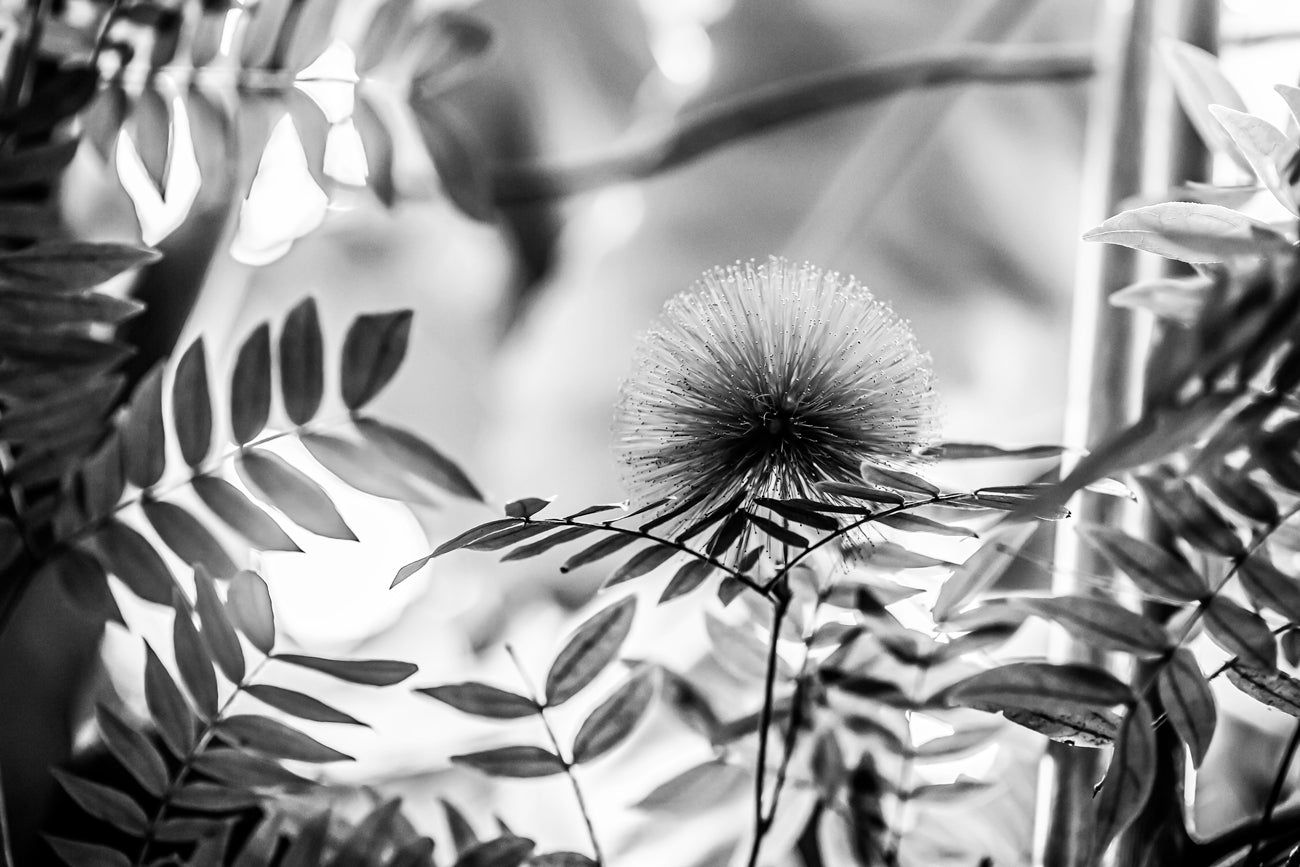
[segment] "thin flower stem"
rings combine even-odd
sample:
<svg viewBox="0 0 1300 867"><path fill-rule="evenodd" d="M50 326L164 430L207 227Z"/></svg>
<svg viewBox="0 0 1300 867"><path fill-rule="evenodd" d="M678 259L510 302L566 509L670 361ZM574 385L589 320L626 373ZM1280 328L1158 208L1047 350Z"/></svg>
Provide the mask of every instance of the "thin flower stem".
<svg viewBox="0 0 1300 867"><path fill-rule="evenodd" d="M790 605L791 596L789 592L777 593L770 637L765 675L763 704L760 714L758 737L758 750L755 772L754 805L754 835L747 867L756 867L764 837L770 829L775 814L765 815L763 807L763 797L766 779L766 767L768 747L768 730L771 724L775 697L775 686L778 663L778 652L779 634ZM796 709L792 708L790 725L793 730Z"/></svg>
<svg viewBox="0 0 1300 867"><path fill-rule="evenodd" d="M195 759L204 750L215 734L216 729L225 714L236 699L252 682L272 657L264 656L244 677L205 725L193 745L182 758L176 773L160 797L160 802L146 829L140 851L134 863L136 867L142 867L145 863L149 849L153 842L155 830L165 816L171 800L183 785Z"/></svg>
<svg viewBox="0 0 1300 867"><path fill-rule="evenodd" d="M4 867L16 867L11 845L11 834L8 819L8 808L4 793L2 776L0 779L0 853L4 860Z"/></svg>
<svg viewBox="0 0 1300 867"><path fill-rule="evenodd" d="M599 867L604 867L607 863L602 853L580 784L573 770L573 764L565 755L545 713L546 705L533 686L525 670L512 645L506 643L505 648L512 661L527 692L537 707L537 715L558 758L563 766L565 774L569 781L588 836L594 860Z"/></svg>
<svg viewBox="0 0 1300 867"><path fill-rule="evenodd" d="M1057 44L1033 46L962 45L910 52L845 69L779 82L701 109L650 140L619 145L587 161L567 165L528 163L498 167L492 180L492 195L498 205L527 203L570 195L620 181L650 177L702 156L726 144L830 111L882 99L902 91L971 82L1074 81L1092 76L1095 62L1086 46Z"/></svg>
<svg viewBox="0 0 1300 867"><path fill-rule="evenodd" d="M1300 720L1297 720L1286 746L1265 805L1256 835L1253 840L1244 867L1263 867L1263 862L1260 858L1260 846L1266 838L1297 750L1300 746Z"/></svg>

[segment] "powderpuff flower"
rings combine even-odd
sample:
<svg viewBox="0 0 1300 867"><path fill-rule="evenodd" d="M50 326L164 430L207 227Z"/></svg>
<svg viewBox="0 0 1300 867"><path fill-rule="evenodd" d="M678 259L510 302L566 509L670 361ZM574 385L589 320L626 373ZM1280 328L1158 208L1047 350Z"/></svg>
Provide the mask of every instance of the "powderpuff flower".
<svg viewBox="0 0 1300 867"><path fill-rule="evenodd" d="M853 278L772 256L765 265L741 264L709 271L691 289L672 298L635 349L632 374L623 382L614 425L616 448L627 487L635 500L646 504L672 496L683 509L675 521L682 525L734 498L745 504L757 497L807 497L819 481L859 482L859 465L865 459L885 464L909 461L916 450L932 441L937 412L929 357L918 349L909 325Z"/></svg>

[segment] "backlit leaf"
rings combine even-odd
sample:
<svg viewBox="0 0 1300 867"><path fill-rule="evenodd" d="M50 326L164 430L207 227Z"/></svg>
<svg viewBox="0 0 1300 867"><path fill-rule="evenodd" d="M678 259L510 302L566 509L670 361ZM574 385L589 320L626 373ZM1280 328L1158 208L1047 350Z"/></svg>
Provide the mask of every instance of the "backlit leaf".
<svg viewBox="0 0 1300 867"><path fill-rule="evenodd" d="M1129 535L1121 530L1107 527L1091 526L1077 529L1082 538L1095 548L1111 563L1126 574L1145 592L1155 597L1175 602L1194 602L1207 594L1209 589L1203 578L1180 556Z"/></svg>
<svg viewBox="0 0 1300 867"><path fill-rule="evenodd" d="M1109 710L1078 708L1058 708L1053 710L1036 711L1020 709L1007 709L1000 711L1007 720L1044 735L1053 740L1074 746L1099 748L1111 745L1119 730L1120 718ZM997 713L998 708L989 705L977 708Z"/></svg>
<svg viewBox="0 0 1300 867"><path fill-rule="evenodd" d="M1228 667L1227 675L1230 682L1240 690L1265 705L1282 711L1296 717L1300 717L1300 680L1282 672L1259 668L1244 662L1234 662Z"/></svg>
<svg viewBox="0 0 1300 867"><path fill-rule="evenodd" d="M407 502L430 503L431 499L405 480L401 472L374 452L350 440L316 433L306 433L298 438L314 459L353 488L372 495Z"/></svg>
<svg viewBox="0 0 1300 867"><path fill-rule="evenodd" d="M774 540L795 548L807 548L810 544L808 539L802 535L774 521L746 511L744 514L751 524L769 536Z"/></svg>
<svg viewBox="0 0 1300 867"><path fill-rule="evenodd" d="M507 516L520 519L530 518L549 506L554 498L525 497L506 504L504 510Z"/></svg>
<svg viewBox="0 0 1300 867"><path fill-rule="evenodd" d="M1285 134L1267 121L1243 111L1221 105L1211 105L1208 109L1210 113L1226 131L1259 180L1291 214L1298 214L1295 199L1283 174L1287 160L1295 154L1295 145L1289 142Z"/></svg>
<svg viewBox="0 0 1300 867"><path fill-rule="evenodd" d="M410 662L382 659L333 659L295 654L277 654L273 657L278 661L321 672L350 683L377 686L390 686L402 682L418 671L418 666Z"/></svg>
<svg viewBox="0 0 1300 867"><path fill-rule="evenodd" d="M241 787L231 787L203 782L190 782L172 795L171 803L176 806L196 811L222 813L242 810L258 805L261 799L258 795Z"/></svg>
<svg viewBox="0 0 1300 867"><path fill-rule="evenodd" d="M279 722L265 717L244 714L231 716L220 721L216 729L218 736L239 747L252 749L279 758L316 763L351 760L351 756L327 746L306 735Z"/></svg>
<svg viewBox="0 0 1300 867"><path fill-rule="evenodd" d="M621 743L634 729L644 714L654 693L654 684L648 672L643 672L634 676L621 686L592 712L582 724L575 738L572 753L574 763L582 763L596 759Z"/></svg>
<svg viewBox="0 0 1300 867"><path fill-rule="evenodd" d="M104 785L77 777L60 769L54 768L49 771L77 805L90 815L134 836L143 835L148 825L148 820L142 808L124 793Z"/></svg>
<svg viewBox="0 0 1300 867"><path fill-rule="evenodd" d="M397 372L406 354L412 316L412 311L404 310L390 313L361 315L351 324L344 341L341 364L341 385L344 404L352 411L359 409L375 397Z"/></svg>
<svg viewBox="0 0 1300 867"><path fill-rule="evenodd" d="M168 776L166 766L157 749L149 739L134 727L128 724L107 705L101 704L96 707L96 717L101 736L108 750L145 791L156 797L161 796L168 784Z"/></svg>
<svg viewBox="0 0 1300 867"><path fill-rule="evenodd" d="M616 657L631 628L636 608L636 597L628 596L595 614L576 630L553 661L546 679L545 696L547 705L557 705L566 701L588 684Z"/></svg>
<svg viewBox="0 0 1300 867"><path fill-rule="evenodd" d="M481 843L462 853L453 867L520 867L536 847L532 840L508 834L502 837Z"/></svg>
<svg viewBox="0 0 1300 867"><path fill-rule="evenodd" d="M898 569L944 567L955 567L959 565L939 558L911 551L896 543L887 540L883 540L855 549L855 553L864 562L874 567L885 569Z"/></svg>
<svg viewBox="0 0 1300 867"><path fill-rule="evenodd" d="M287 770L276 761L240 749L210 746L194 758L193 765L196 771L228 785L243 786L310 786L311 782Z"/></svg>
<svg viewBox="0 0 1300 867"><path fill-rule="evenodd" d="M1087 641L1089 645L1108 650L1117 650L1145 656L1162 655L1170 646L1170 638L1162 627L1142 616L1106 599L1068 595L1048 598L1020 598L1014 602L1032 613L1060 624L1073 634Z"/></svg>
<svg viewBox="0 0 1300 867"><path fill-rule="evenodd" d="M234 574L238 568L225 550L208 529L184 508L169 502L154 500L145 500L142 504L143 512L163 542L185 562L191 565L200 565L219 578L227 578Z"/></svg>
<svg viewBox="0 0 1300 867"><path fill-rule="evenodd" d="M310 296L295 306L286 317L279 341L281 387L286 413L295 425L304 425L314 417L319 408L323 393L323 372L324 366L323 343L315 301Z"/></svg>
<svg viewBox="0 0 1300 867"><path fill-rule="evenodd" d="M520 560L540 555L560 545L568 543L587 535L598 528L592 527L566 527L538 541L514 549L506 554L501 558L502 562Z"/></svg>
<svg viewBox="0 0 1300 867"><path fill-rule="evenodd" d="M265 654L271 654L275 639L274 615L269 591L263 579L254 572L245 570L237 573L230 582L227 595L226 610L232 622L258 650Z"/></svg>
<svg viewBox="0 0 1300 867"><path fill-rule="evenodd" d="M121 427L124 465L127 479L136 486L146 489L159 481L165 469L165 436L161 397L164 364L160 363L149 370L136 386L129 401L128 410Z"/></svg>
<svg viewBox="0 0 1300 867"><path fill-rule="evenodd" d="M1241 563L1237 575L1250 599L1258 606L1270 609L1286 617L1288 621L1300 622L1300 581L1282 572L1262 553L1256 553Z"/></svg>
<svg viewBox="0 0 1300 867"><path fill-rule="evenodd" d="M463 532L452 539L440 545L429 555L429 559L458 549L505 529L522 525L519 520L511 518L493 520L479 525Z"/></svg>
<svg viewBox="0 0 1300 867"><path fill-rule="evenodd" d="M451 756L452 762L474 768L492 776L522 778L542 777L564 772L565 766L560 758L548 750L533 746L510 746L473 753Z"/></svg>
<svg viewBox="0 0 1300 867"><path fill-rule="evenodd" d="M243 453L239 458L238 467L246 481L268 502L283 512L294 522L316 534L330 538L353 541L358 539L340 514L325 490L309 477L276 454L264 450L257 449Z"/></svg>
<svg viewBox="0 0 1300 867"><path fill-rule="evenodd" d="M76 290L94 287L125 271L158 261L161 257L157 251L138 246L99 242L47 241L20 250L0 254L0 282L15 282L23 284L35 281L57 290Z"/></svg>
<svg viewBox="0 0 1300 867"><path fill-rule="evenodd" d="M207 455L211 445L212 431L212 412L203 341L201 337L188 347L178 362L173 382L173 411L176 434L185 462L191 466L198 466Z"/></svg>
<svg viewBox="0 0 1300 867"><path fill-rule="evenodd" d="M125 855L115 849L102 845L70 840L53 836L45 835L45 839L63 862L71 867L131 867L132 861Z"/></svg>
<svg viewBox="0 0 1300 867"><path fill-rule="evenodd" d="M1014 560L1019 549L1028 541L1034 530L1033 524L1018 524L1007 526L985 541L978 550L963 562L942 585L933 610L935 620L941 623L949 620L957 612L992 584Z"/></svg>
<svg viewBox="0 0 1300 867"><path fill-rule="evenodd" d="M748 776L745 769L714 759L690 767L664 781L635 804L636 809L649 811L668 810L676 812L707 808L725 801L729 794L734 794L744 783Z"/></svg>
<svg viewBox="0 0 1300 867"><path fill-rule="evenodd" d="M901 470L885 467L865 460L860 463L859 473L863 480L870 485L929 496L939 495L939 488L927 480L915 474Z"/></svg>
<svg viewBox="0 0 1300 867"><path fill-rule="evenodd" d="M231 426L235 442L240 445L246 444L263 431L269 417L272 386L271 382L270 331L268 323L261 323L240 347L233 370L230 393L231 407Z"/></svg>
<svg viewBox="0 0 1300 867"><path fill-rule="evenodd" d="M184 757L195 742L195 718L178 687L151 647L146 643L145 696L151 719L156 723L162 740L172 754L178 758Z"/></svg>
<svg viewBox="0 0 1300 867"><path fill-rule="evenodd" d="M903 497L895 491L864 485L824 481L818 483L814 486L819 492L833 496L860 500L888 505L902 505L904 501Z"/></svg>
<svg viewBox="0 0 1300 867"><path fill-rule="evenodd" d="M357 430L386 457L398 466L431 484L454 495L479 501L483 501L483 496L463 470L453 461L430 444L409 431L369 418L356 418L354 422Z"/></svg>
<svg viewBox="0 0 1300 867"><path fill-rule="evenodd" d="M1224 129L1209 112L1209 105L1219 105L1245 112L1246 107L1240 95L1220 70L1218 58L1203 49L1187 43L1166 39L1159 44L1161 57L1173 83L1178 99L1189 119L1202 139L1212 151L1229 156L1244 172L1251 173L1250 164L1235 147Z"/></svg>
<svg viewBox="0 0 1300 867"><path fill-rule="evenodd" d="M920 516L908 513L898 513L882 516L874 521L897 530L943 536L965 538L977 538L978 534L968 528L959 525L942 523Z"/></svg>
<svg viewBox="0 0 1300 867"><path fill-rule="evenodd" d="M1135 820L1152 793L1156 772L1156 743L1150 714L1144 703L1140 702L1133 706L1122 722L1114 751L1098 796L1095 801L1096 809L1095 837L1093 841L1093 851L1098 857L1103 853L1111 840Z"/></svg>
<svg viewBox="0 0 1300 867"><path fill-rule="evenodd" d="M200 498L220 519L238 532L257 549L267 551L302 551L299 547L269 515L255 504L237 488L223 479L213 476L196 476L191 484Z"/></svg>
<svg viewBox="0 0 1300 867"><path fill-rule="evenodd" d="M369 727L367 724L313 697L298 691L267 684L252 684L244 688L245 692L270 706L290 715L311 721L359 725Z"/></svg>
<svg viewBox="0 0 1300 867"><path fill-rule="evenodd" d="M183 682L201 713L210 718L216 713L218 705L217 687L211 658L205 644L193 622L187 604L177 595L174 606L175 614L173 621L173 641L177 665Z"/></svg>
<svg viewBox="0 0 1300 867"><path fill-rule="evenodd" d="M619 533L610 535L583 549L566 560L560 567L561 573L566 573L580 566L591 563L609 556L639 540L637 536L630 534Z"/></svg>
<svg viewBox="0 0 1300 867"><path fill-rule="evenodd" d="M1287 244L1286 239L1266 224L1234 210L1216 205L1182 202L1168 202L1123 211L1082 235L1084 240L1118 244L1193 264L1211 264L1231 261L1243 256L1257 256L1271 249L1279 249Z"/></svg>
<svg viewBox="0 0 1300 867"><path fill-rule="evenodd" d="M1204 617L1209 635L1215 642L1247 663L1261 668L1270 668L1276 666L1277 652L1275 639L1263 618L1220 595L1216 595L1204 609Z"/></svg>
<svg viewBox="0 0 1300 867"><path fill-rule="evenodd" d="M541 710L534 701L523 696L476 681L415 689L421 693L467 713L494 719L515 719L538 714Z"/></svg>
<svg viewBox="0 0 1300 867"><path fill-rule="evenodd" d="M1204 759L1216 728L1217 716L1213 695L1194 655L1187 648L1178 648L1160 670L1157 683L1160 702L1179 737L1188 745L1194 766L1199 767Z"/></svg>
<svg viewBox="0 0 1300 867"><path fill-rule="evenodd" d="M106 518L118 504L124 490L126 479L124 473L124 449L122 437L117 431L109 433L105 440L83 461L78 478L77 491L80 505L88 520L97 521Z"/></svg>
<svg viewBox="0 0 1300 867"><path fill-rule="evenodd" d="M112 520L102 526L93 538L95 545L111 571L119 577L137 596L148 601L166 605L172 602L173 578L165 563L151 545L139 533L117 520Z"/></svg>

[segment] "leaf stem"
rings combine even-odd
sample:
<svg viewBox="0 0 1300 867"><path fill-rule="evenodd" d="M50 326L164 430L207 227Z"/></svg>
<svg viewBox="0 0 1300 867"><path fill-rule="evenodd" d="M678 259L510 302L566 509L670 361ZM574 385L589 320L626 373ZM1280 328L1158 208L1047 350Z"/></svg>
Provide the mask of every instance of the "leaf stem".
<svg viewBox="0 0 1300 867"><path fill-rule="evenodd" d="M11 834L8 819L8 808L3 786L3 780L0 776L0 853L3 857L5 867L15 867L15 862L11 845Z"/></svg>
<svg viewBox="0 0 1300 867"><path fill-rule="evenodd" d="M219 723L235 700L252 682L272 657L264 656L246 675L238 684L218 709L206 723L193 744L182 758L176 773L160 797L160 802L146 829L140 851L135 862L136 867L144 865L148 851L153 841L155 830L164 817L172 799L182 786L195 758L203 751L211 740Z"/></svg>
<svg viewBox="0 0 1300 867"><path fill-rule="evenodd" d="M1300 720L1297 720L1286 746L1265 805L1258 827L1258 832L1254 837L1243 867L1254 867L1258 864L1262 867L1262 860L1260 860L1260 846L1267 837L1268 831L1297 751L1300 746Z"/></svg>
<svg viewBox="0 0 1300 867"><path fill-rule="evenodd" d="M755 770L754 805L754 834L747 867L756 867L763 840L770 828L775 816L775 802L771 814L765 814L763 807L763 797L766 779L766 769L768 746L768 731L771 725L775 696L775 686L778 663L778 646L781 628L792 598L787 588L787 592L778 592L774 610L765 672L763 705L760 714L758 734L758 751ZM792 708L790 726L793 731L797 706Z"/></svg>
<svg viewBox="0 0 1300 867"><path fill-rule="evenodd" d="M546 705L533 686L527 675L525 670L512 645L506 644L505 649L510 657L529 696L537 707L537 715L559 760L564 768L564 772L569 781L588 836L594 859L598 867L605 867L606 862L601 850L580 784L573 769L573 764L565 755L545 713Z"/></svg>

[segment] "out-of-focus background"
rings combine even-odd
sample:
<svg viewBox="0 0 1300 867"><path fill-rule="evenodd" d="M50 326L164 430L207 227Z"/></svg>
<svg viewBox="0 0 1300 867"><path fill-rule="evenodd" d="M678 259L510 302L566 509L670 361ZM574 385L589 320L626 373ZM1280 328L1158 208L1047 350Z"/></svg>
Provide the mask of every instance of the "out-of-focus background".
<svg viewBox="0 0 1300 867"><path fill-rule="evenodd" d="M571 507L624 499L608 443L612 407L637 335L666 301L711 266L778 254L854 275L907 319L934 360L946 439L1025 444L1061 440L1074 264L1078 244L1087 84L1062 82L964 86L918 91L823 114L727 145L663 174L551 199L505 205L488 220L472 220L446 194L465 178L438 174L400 87L400 71L356 74L375 1L350 0L333 15L333 42L288 95L239 93L234 127L213 126L216 113L158 75L152 115L142 111L104 148L82 147L69 211L86 237L141 240L161 247L200 288L189 313L178 303L177 339L206 338L215 370L226 370L243 336L311 294L334 346L357 312L409 307L416 311L407 364L374 412L418 431L460 461L495 501L551 494ZM652 135L704 106L800 76L964 42L1086 44L1101 6L1088 0L803 0L484 0L464 8L491 29L492 51L450 87L423 102L445 137L481 167L579 163ZM332 481L300 448L282 452L327 485L361 544L301 536L302 554L267 554L252 562L269 581L285 634L313 652L406 658L420 664L422 684L478 678L511 686L517 677L502 648L510 642L538 681L558 640L604 576L595 568L562 576L546 557L511 565L466 553L446 557L395 591L386 589L396 569L489 512L456 504L432 510L359 494ZM359 758L345 778L406 794L409 813L441 829L435 795L454 798L488 822L488 801L547 848L581 848L581 825L561 783L490 784L449 766L447 756L501 742L497 731L417 696L391 691L355 709L374 729L327 737ZM631 806L652 782L691 762L665 713L652 719L619 761L592 773L593 813L620 865L723 863L746 810L740 778L691 821L653 825ZM1277 3L1224 3L1225 61L1254 110L1281 118L1268 86L1295 79L1297 39L1276 39L1300 18ZM699 618L669 604L640 620L628 653L690 671L705 643ZM977 841L948 839L939 816L917 846L974 845L1015 861L1027 844L1031 784L986 808L996 815ZM113 684L126 696L139 689L140 641L111 625L103 646ZM1029 743L988 758L1008 778L1032 775ZM168 620L122 599L133 632L167 631ZM744 696L745 677L705 669L721 690ZM160 134L166 142L166 177L150 177ZM940 863L917 849L910 863Z"/></svg>

